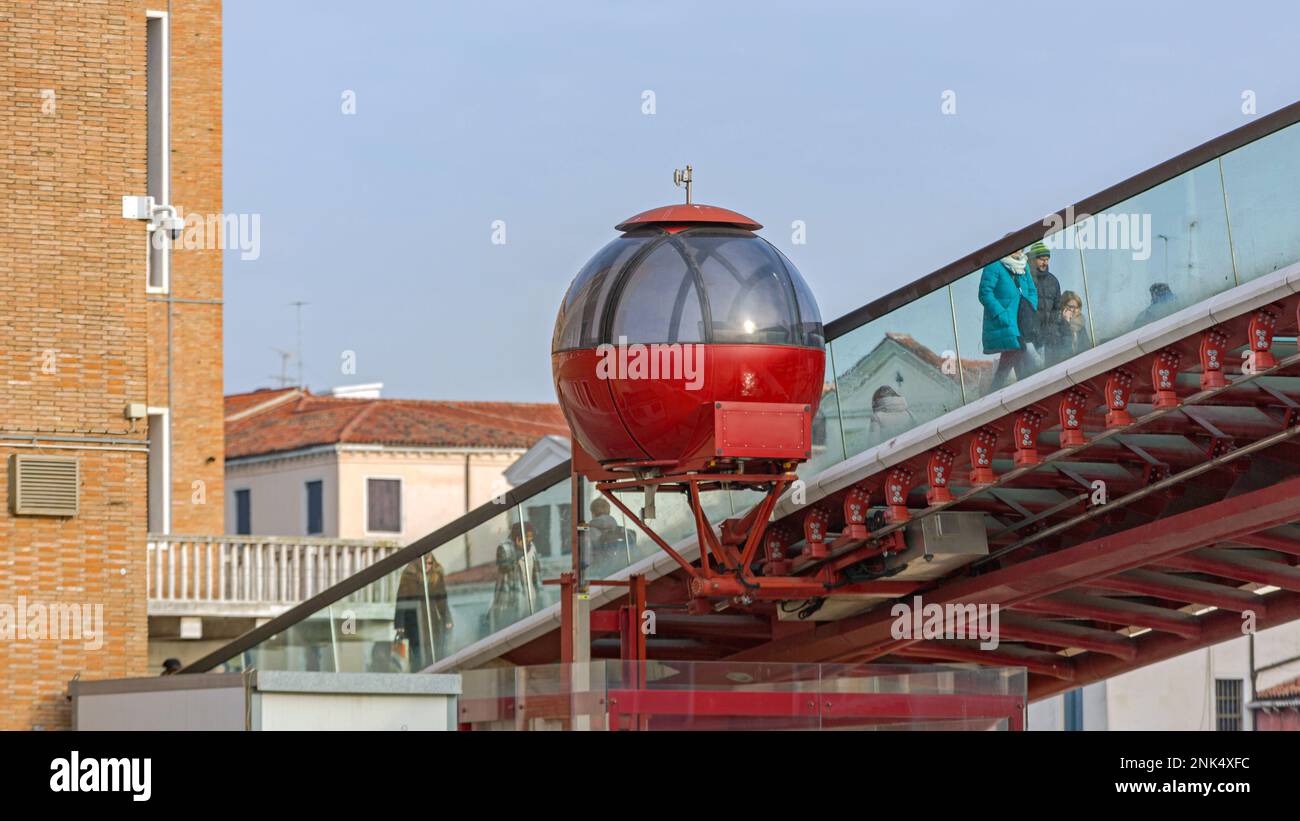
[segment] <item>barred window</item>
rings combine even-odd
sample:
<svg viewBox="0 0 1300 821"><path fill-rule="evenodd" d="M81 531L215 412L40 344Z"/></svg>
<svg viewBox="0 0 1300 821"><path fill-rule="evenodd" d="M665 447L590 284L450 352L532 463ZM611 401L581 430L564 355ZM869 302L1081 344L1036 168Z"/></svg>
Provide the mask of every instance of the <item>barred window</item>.
<svg viewBox="0 0 1300 821"><path fill-rule="evenodd" d="M1242 679L1216 679L1215 684L1216 710L1216 730L1221 731L1240 731L1242 727Z"/></svg>

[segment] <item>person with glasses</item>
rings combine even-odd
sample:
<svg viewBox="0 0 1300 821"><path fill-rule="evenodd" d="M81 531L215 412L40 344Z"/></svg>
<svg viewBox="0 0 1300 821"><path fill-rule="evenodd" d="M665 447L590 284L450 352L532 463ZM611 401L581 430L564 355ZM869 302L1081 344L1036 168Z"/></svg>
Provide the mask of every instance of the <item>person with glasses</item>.
<svg viewBox="0 0 1300 821"><path fill-rule="evenodd" d="M1052 324L1052 332L1046 343L1046 351L1047 363L1049 367L1064 361L1088 348L1089 344L1088 336L1084 326L1083 303L1082 298L1075 292L1067 290L1061 294L1060 300L1059 321Z"/></svg>

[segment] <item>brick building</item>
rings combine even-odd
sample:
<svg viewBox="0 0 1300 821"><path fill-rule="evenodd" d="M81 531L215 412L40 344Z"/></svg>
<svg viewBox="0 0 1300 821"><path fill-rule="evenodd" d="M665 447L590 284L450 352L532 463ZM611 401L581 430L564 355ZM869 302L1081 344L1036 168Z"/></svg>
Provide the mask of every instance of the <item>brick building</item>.
<svg viewBox="0 0 1300 821"><path fill-rule="evenodd" d="M148 197L194 216L221 213L221 2L215 0L37 0L0 6L0 184L0 430L0 483L7 493L0 528L0 729L65 728L70 720L63 692L73 675L87 679L147 675L145 548L147 532L221 532L223 468L221 252L211 236L200 248L151 243L155 221L125 218L124 197ZM91 637L101 607L102 639Z"/></svg>

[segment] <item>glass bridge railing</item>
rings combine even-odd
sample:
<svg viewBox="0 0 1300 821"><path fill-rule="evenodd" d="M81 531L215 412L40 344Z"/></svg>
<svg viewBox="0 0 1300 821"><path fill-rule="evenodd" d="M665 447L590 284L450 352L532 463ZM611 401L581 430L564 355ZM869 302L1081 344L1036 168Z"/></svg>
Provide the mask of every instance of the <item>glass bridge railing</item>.
<svg viewBox="0 0 1300 821"><path fill-rule="evenodd" d="M639 729L660 731L777 730L974 730L1024 730L1028 675L1023 668L970 667L954 665L796 664L738 662L621 661L615 660L539 666L497 667L464 672L458 706L458 725L473 730L604 730Z"/></svg>
<svg viewBox="0 0 1300 821"><path fill-rule="evenodd" d="M999 260L956 277L838 335L832 322L823 400L813 425L814 453L799 471L806 477L1016 381L1169 314L1300 260L1300 124L1284 124L1264 136L1213 152L1211 158L1090 215L1078 214L1026 251L1025 274L1015 274ZM308 614L297 608L189 668L355 671L418 671L556 603L559 587L540 583L573 566L567 534L573 496L566 465L546 474L556 480L542 491L467 515L473 526L448 526L456 532L415 555L409 549L396 557L408 561L362 587L346 582L313 601L330 600ZM581 503L590 521L605 516L584 545L589 579L606 578L655 552L652 540L586 489ZM695 533L684 497L659 495L654 525L671 543ZM740 493L720 493L708 502L713 522L746 511L753 502ZM374 584L397 593L386 601L371 594ZM1019 298L1033 294L1036 308L1020 310Z"/></svg>

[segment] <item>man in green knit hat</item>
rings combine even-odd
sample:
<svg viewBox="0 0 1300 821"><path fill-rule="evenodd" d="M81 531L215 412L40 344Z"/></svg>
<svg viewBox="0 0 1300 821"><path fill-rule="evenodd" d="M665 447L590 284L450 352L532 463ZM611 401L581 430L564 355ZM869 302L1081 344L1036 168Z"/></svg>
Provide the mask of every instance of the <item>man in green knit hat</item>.
<svg viewBox="0 0 1300 821"><path fill-rule="evenodd" d="M1058 279L1050 270L1050 250L1044 242L1040 241L1033 244L1029 249L1030 267L1038 292L1037 321L1035 331L1031 339L1035 346L1040 359L1046 356L1047 349L1053 347L1065 334L1065 322L1061 310L1061 287Z"/></svg>

